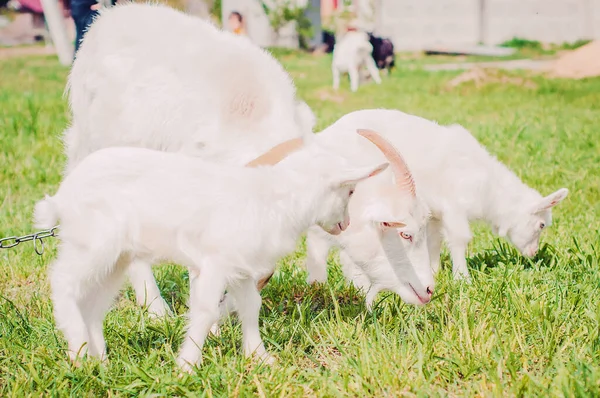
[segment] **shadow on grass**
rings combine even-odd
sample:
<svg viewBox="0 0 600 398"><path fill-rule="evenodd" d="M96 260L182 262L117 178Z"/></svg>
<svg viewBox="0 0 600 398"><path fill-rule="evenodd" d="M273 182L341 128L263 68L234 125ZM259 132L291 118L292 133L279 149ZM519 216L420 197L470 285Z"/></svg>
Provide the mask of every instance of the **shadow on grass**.
<svg viewBox="0 0 600 398"><path fill-rule="evenodd" d="M467 259L468 267L482 272L489 268L494 268L500 264L518 266L525 270L533 268L534 266L541 267L547 267L552 268L556 266L559 260L559 256L556 247L546 243L542 244L536 255L532 258L527 258L521 255L516 249L506 242L498 240L496 240L491 249L485 250L472 256Z"/></svg>
<svg viewBox="0 0 600 398"><path fill-rule="evenodd" d="M340 291L333 288L330 284L324 283L307 284L304 280L287 283L277 282L269 284L263 293L263 312L265 316L293 316L300 310L304 319L308 322L318 316L328 319L336 313L343 319L353 319L365 310L364 295L352 286L346 286Z"/></svg>

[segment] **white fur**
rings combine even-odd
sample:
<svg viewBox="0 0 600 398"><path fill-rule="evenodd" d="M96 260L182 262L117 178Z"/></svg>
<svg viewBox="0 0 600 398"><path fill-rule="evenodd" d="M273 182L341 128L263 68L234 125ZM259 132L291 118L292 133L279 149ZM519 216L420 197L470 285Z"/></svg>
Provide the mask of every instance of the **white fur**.
<svg viewBox="0 0 600 398"><path fill-rule="evenodd" d="M307 235L307 265L309 282L326 281L326 270L323 266L326 262L328 252L331 245L341 248L345 254L340 257L345 274L353 273L352 268L356 265L365 275L364 283L354 283L367 294L366 307L370 308L377 293L383 290L393 291L401 296L404 301L413 304L421 304L429 300L434 290L434 282L431 270L428 266L429 258L426 242L426 225L431 212L422 198L418 184L416 197L412 197L407 191L396 186L392 170L388 170L380 175L358 185L349 206L352 222L346 231L338 236L325 237L317 228L310 228ZM356 165L385 160L384 155L370 142L364 138L350 133L361 125L354 125L353 128L328 129L316 135L316 141L331 152L344 156ZM385 227L383 223L402 223L402 227ZM412 242L402 238L402 235L412 238Z"/></svg>
<svg viewBox="0 0 600 398"><path fill-rule="evenodd" d="M442 238L448 243L455 277L469 278L465 256L467 246L472 236L469 223L474 220L484 220L501 236L506 236L523 255L532 256L537 253L543 222L545 227L552 225L551 208L567 197L568 190L563 188L545 197L526 185L510 170L487 152L469 132L459 125L441 126L434 122L394 110L375 109L357 111L346 115L318 135L320 142L329 141L333 145L338 144L340 153L351 149L353 144L344 137L353 129L364 128L375 130L388 139L401 151L413 174L419 194L433 215L427 226L429 253L432 268L436 273L439 269ZM312 268L312 273L324 274L328 249L326 241L313 236L309 242L308 254L313 254L308 263ZM348 270L348 274L357 274L353 266ZM372 159L370 154L364 153L364 159ZM414 249L410 245L406 245L409 253ZM313 244L317 249L309 247Z"/></svg>
<svg viewBox="0 0 600 398"><path fill-rule="evenodd" d="M359 84L360 76L359 72L361 67L366 66L369 73L376 83L380 84L381 80L377 66L372 56L373 48L366 33L358 31L351 31L346 33L334 47L333 54L332 68L333 80L333 87L336 91L339 87L341 73L349 73L351 89L353 92L357 91Z"/></svg>
<svg viewBox="0 0 600 398"><path fill-rule="evenodd" d="M430 215L429 209L420 196L418 185L416 198L412 196L406 189L397 185L391 167L380 174L358 184L349 204L350 226L342 233L335 236L326 234L317 226L309 227L307 235L307 256L306 265L309 273L308 282L325 282L327 277L326 266L328 252L333 245L342 249L341 260L345 275L366 294L366 306L370 310L379 291L393 291L409 304L422 305L430 302L435 285L430 263L426 237L427 222ZM345 129L341 128L317 134L313 144L321 146L330 153L339 155L355 166L362 166L387 160L381 151L372 143L365 138L355 134L356 128ZM220 320L236 309L236 304L226 296L220 309ZM210 330L216 334L220 325L216 324ZM402 227L386 226L385 224L402 223Z"/></svg>
<svg viewBox="0 0 600 398"><path fill-rule="evenodd" d="M128 4L104 10L91 27L73 65L68 84L73 119L71 127L63 133L68 161L65 174L75 167L85 156L98 149L114 146L136 146L171 152L180 152L218 162L242 165L283 141L298 137L311 138L315 119L309 107L296 99L294 86L289 76L276 60L246 38L217 29L211 23L179 12L165 6L145 4ZM161 296L148 263L142 271L141 264L129 276L141 305L149 305L149 314L160 315L170 312Z"/></svg>
<svg viewBox="0 0 600 398"><path fill-rule="evenodd" d="M172 152L182 152L224 163L244 164L273 146L288 139L302 136L310 143L315 120L308 106L295 100L293 86L282 67L268 55L242 38L219 31L207 23L181 14L163 6L128 5L106 10L90 29L75 62L70 78L73 126L65 132L69 169L76 166L79 160L91 151L110 146L137 146ZM338 245L352 245L353 237L361 243L347 250L361 266L369 264L373 287L366 287L369 307L377 291L385 289L397 292L409 303L419 304L430 299L426 289L433 290L433 277L429 268L428 253L421 244L428 211L421 202L394 188L391 171L372 190L370 184L358 189L353 204L353 223ZM147 260L137 258L135 267L130 267L128 274L140 305L149 304L149 314L160 315L169 312L168 306L161 297ZM385 160L380 151L365 139L354 134L352 150L340 152L336 142L327 147L357 165L364 163L363 152L374 153L374 159ZM380 228L383 221L403 220L407 223L406 230L415 233L414 243L422 249L404 252L395 231L390 232ZM266 112L243 114L232 112L239 98L251 98L255 108ZM371 258L365 257L361 248L368 240L375 255ZM182 41L180 37L194 37L189 41ZM156 26L161 27L161 34L155 33ZM381 239L390 233L393 238ZM208 145L197 146L200 141Z"/></svg>
<svg viewBox="0 0 600 398"><path fill-rule="evenodd" d="M358 182L386 169L387 163L365 167L350 167L344 158L333 156L314 145L288 157L273 167L248 168L207 162L193 157L140 148L110 148L97 151L85 158L64 180L55 196L46 198L35 205L36 226L47 229L59 218L61 244L57 259L51 267L50 274L55 317L68 342L71 359L76 361L81 354L105 357L105 344L102 328L104 314L122 284L126 271L130 268L161 260L175 261L190 269L190 325L177 361L186 370L201 362L201 350L210 326L217 320L219 303L226 287L234 299L242 325L244 354L269 359L258 330L258 317L261 299L256 287L257 280L274 271L276 260L294 250L298 238L309 226L317 224L331 233L340 233L349 222L347 209L351 191Z"/></svg>
<svg viewBox="0 0 600 398"><path fill-rule="evenodd" d="M311 134L315 119L307 105L296 100L294 86L289 76L276 60L245 37L220 30L207 21L184 14L166 6L145 4L126 4L103 10L88 32L72 68L68 83L73 120L64 138L68 156L67 170L92 151L118 143L125 143L173 152L178 151L220 162L243 164L285 140Z"/></svg>

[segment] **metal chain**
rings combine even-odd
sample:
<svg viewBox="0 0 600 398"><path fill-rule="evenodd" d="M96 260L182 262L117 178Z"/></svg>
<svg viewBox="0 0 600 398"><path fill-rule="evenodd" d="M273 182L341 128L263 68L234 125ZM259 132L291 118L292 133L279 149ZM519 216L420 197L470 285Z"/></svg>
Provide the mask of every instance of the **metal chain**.
<svg viewBox="0 0 600 398"><path fill-rule="evenodd" d="M19 237L13 236L0 239L0 249L7 249L12 248L23 242L33 241L34 245L34 250L38 255L42 255L44 251L44 244L43 239L56 236L56 231L59 227L58 225L50 229L41 231L31 234Z"/></svg>

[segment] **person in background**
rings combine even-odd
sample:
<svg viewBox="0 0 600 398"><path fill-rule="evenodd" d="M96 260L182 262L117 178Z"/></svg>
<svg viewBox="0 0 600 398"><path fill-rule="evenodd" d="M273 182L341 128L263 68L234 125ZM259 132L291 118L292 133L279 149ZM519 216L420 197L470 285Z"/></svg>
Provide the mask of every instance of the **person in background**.
<svg viewBox="0 0 600 398"><path fill-rule="evenodd" d="M100 5L96 0L70 0L70 6L71 16L74 21L76 29L75 54L76 54L87 30L97 16ZM118 0L111 0L111 4L114 6Z"/></svg>
<svg viewBox="0 0 600 398"><path fill-rule="evenodd" d="M238 12L236 11L232 11L229 16L228 21L229 28L233 33L241 35L246 35L244 27L243 19L242 15Z"/></svg>

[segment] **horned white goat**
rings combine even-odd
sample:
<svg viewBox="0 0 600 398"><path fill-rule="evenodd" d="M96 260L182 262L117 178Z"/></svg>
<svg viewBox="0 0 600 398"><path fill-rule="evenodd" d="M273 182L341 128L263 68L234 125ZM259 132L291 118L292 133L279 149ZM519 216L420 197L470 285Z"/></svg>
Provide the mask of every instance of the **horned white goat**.
<svg viewBox="0 0 600 398"><path fill-rule="evenodd" d="M289 76L275 59L247 39L218 29L208 22L179 12L165 6L145 4L126 4L103 10L89 30L73 65L68 84L73 119L70 128L64 132L67 160L66 174L92 151L113 146L135 146L171 152L180 152L219 162L242 165L281 142L298 137L311 138L315 119L307 104L296 100L294 86ZM170 310L161 297L149 264L129 268L129 274L139 305L148 305L150 315L163 315Z"/></svg>
<svg viewBox="0 0 600 398"><path fill-rule="evenodd" d="M190 325L177 361L186 371L201 361L201 348L211 325L217 320L219 303L225 288L234 297L243 330L243 345L246 356L254 353L263 359L269 359L258 330L258 315L262 300L256 288L257 280L273 272L276 260L294 250L298 238L309 226L317 224L332 234L339 234L349 225L348 202L357 183L384 170L389 164L379 162L377 166L351 167L344 158L334 156L314 145L289 156L273 167L249 168L212 163L188 156L140 148L115 147L99 150L86 157L64 180L55 196L47 197L35 206L36 226L45 228L61 221L60 237L62 241L57 259L51 267L50 276L56 322L67 338L71 360L77 361L80 353L104 358L105 344L102 328L104 314L120 287L127 269L135 266L136 258L151 262L157 259L167 259L184 265L190 269Z"/></svg>
<svg viewBox="0 0 600 398"><path fill-rule="evenodd" d="M380 84L381 80L377 66L372 56L373 47L369 41L369 37L366 33L359 31L349 31L343 37L335 46L333 52L332 68L333 80L333 89L338 90L340 82L340 75L347 72L349 74L351 89L354 93L358 89L360 77L360 69L365 65L369 73L376 83Z"/></svg>
<svg viewBox="0 0 600 398"><path fill-rule="evenodd" d="M458 125L441 126L432 121L395 110L375 109L357 111L346 115L318 135L320 144L338 145L342 153L348 145L345 136L349 130L359 127L377 130L400 149L412 172L421 196L433 214L427 226L429 257L434 273L439 269L442 238L448 243L455 277L470 279L465 256L467 246L471 239L470 222L477 219L487 222L498 235L506 238L524 255L530 257L537 253L541 232L552 223L551 209L567 197L568 191L565 187L545 197L525 184L504 165L488 153L466 129ZM308 252L307 266L313 280L325 280L326 258L330 245L311 229L307 238ZM350 262L348 256L342 255L347 273L356 275L361 273L360 269ZM410 239L403 240L410 253L413 246ZM364 278L360 277L357 285L365 285ZM364 153L365 162L371 158L370 154Z"/></svg>
<svg viewBox="0 0 600 398"><path fill-rule="evenodd" d="M433 295L435 282L429 263L429 255L426 237L426 229L429 212L428 207L418 195L411 173L402 157L393 145L374 131L358 130L358 135L340 129L330 134L316 134L315 143L347 159L354 165L367 165L373 162L388 161L391 167L380 174L358 184L349 204L349 211L352 223L342 234L335 236L324 234L321 228L314 226L307 231L307 267L309 271L309 281L326 281L326 269L312 262L325 260L332 244L344 249L341 253L345 272L349 278L355 267L359 267L361 279L352 279L366 294L366 305L370 309L378 292L385 290L397 293L407 303L419 305L428 303ZM220 321L236 309L236 302L228 296L223 300L220 310ZM259 285L259 289L264 288L270 276L263 279ZM210 330L216 334L219 330L219 324L215 324ZM323 241L324 235L332 240ZM344 141L343 149L338 143ZM403 246L402 241L407 243L407 247Z"/></svg>
<svg viewBox="0 0 600 398"><path fill-rule="evenodd" d="M340 154L349 159L355 164L363 164L386 159L391 164L391 170L359 185L350 203L350 211L354 222L344 233L331 238L323 236L315 227L310 228L307 235L307 268L309 272L309 282L326 280L326 269L313 266L312 261L326 257L331 245L341 248L341 261L346 272L348 262L359 267L368 282L358 286L366 292L366 303L369 310L378 292L386 290L399 294L406 303L421 304L429 302L434 290L433 274L427 264L429 260L426 237L426 226L431 212L421 197L408 166L396 148L380 135L370 130L359 130L361 134L377 147L379 151L362 138L347 134L346 130L339 130L334 134L317 134L316 141L331 152ZM327 239L329 244L318 246L322 239ZM314 241L314 236L319 236L321 240Z"/></svg>

